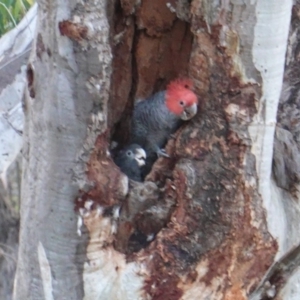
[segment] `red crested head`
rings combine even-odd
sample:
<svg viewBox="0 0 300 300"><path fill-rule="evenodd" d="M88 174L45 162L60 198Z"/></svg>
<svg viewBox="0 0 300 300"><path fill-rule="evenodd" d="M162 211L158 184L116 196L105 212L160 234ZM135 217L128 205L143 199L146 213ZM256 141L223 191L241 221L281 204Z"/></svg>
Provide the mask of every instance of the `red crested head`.
<svg viewBox="0 0 300 300"><path fill-rule="evenodd" d="M178 115L181 119L186 120L190 119L197 113L197 109L198 99L195 93L192 91L193 85L192 81L189 79L176 79L169 83L166 90L166 105L169 110L176 115Z"/></svg>

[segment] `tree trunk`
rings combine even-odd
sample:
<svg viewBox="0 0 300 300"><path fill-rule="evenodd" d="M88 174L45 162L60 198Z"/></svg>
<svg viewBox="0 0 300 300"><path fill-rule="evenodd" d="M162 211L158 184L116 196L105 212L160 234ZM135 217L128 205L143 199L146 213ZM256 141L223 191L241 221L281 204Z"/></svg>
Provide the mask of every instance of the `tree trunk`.
<svg viewBox="0 0 300 300"><path fill-rule="evenodd" d="M1 181L0 184L0 299L7 300L12 299L13 281L17 263L18 243L19 219L14 210L9 204L12 203L7 201L8 196Z"/></svg>
<svg viewBox="0 0 300 300"><path fill-rule="evenodd" d="M289 249L295 240L286 241L287 228L278 234L278 219L282 218L293 233L297 230L288 213L279 207L285 200L277 193L274 201L274 183L271 179L272 153L278 101L280 97L291 12L292 0L260 0L249 3L242 1L164 1L152 0L136 1L123 0L119 1L91 1L75 4L71 1L39 1L38 20L35 43L27 68L27 86L24 109L26 118L23 152L24 156L19 257L15 282L14 299L167 299L246 299L257 292L257 287L274 261L276 254L280 257ZM110 142L115 141L121 146L128 141L129 123L134 101L164 88L169 81L179 76L188 76L193 79L200 104L197 116L182 127L165 147L172 158L159 158L144 183L131 182L115 165L110 154ZM280 294L275 282L271 289L274 297ZM270 294L268 290L259 293L259 300Z"/></svg>
<svg viewBox="0 0 300 300"><path fill-rule="evenodd" d="M36 20L37 5L34 5L18 25L18 26L0 38L0 41L0 102L0 163L0 177L6 186L6 172L10 165L16 158L19 153L22 146L22 135L24 119L21 100L23 95L25 84L26 63L27 63L34 35Z"/></svg>
<svg viewBox="0 0 300 300"><path fill-rule="evenodd" d="M27 63L34 35L37 6L34 5L17 27L1 37L0 42L0 145L0 250L0 299L7 300L12 299L14 277L17 264L18 246L19 222L20 188L20 159L16 159L22 147L22 134L24 119L21 102L26 80L25 76Z"/></svg>
<svg viewBox="0 0 300 300"><path fill-rule="evenodd" d="M81 299L83 295L83 286L82 281L83 263L86 259L84 248L87 239L78 236L76 231L77 219L74 209L74 200L78 193L78 188L82 188L80 181L84 174L84 166L86 162L84 155L91 150L87 147L95 142L91 138L104 131L106 126L106 107L111 70L111 56L109 44L109 26L107 20L107 2L96 5L93 1L83 6L70 1L38 1L38 17L35 44L27 68L27 90L24 108L26 118L24 134L23 157L24 155L19 257L15 282L14 299ZM87 127L89 120L98 121L97 126L91 135L87 135ZM75 25L72 18L85 25ZM89 44L85 41L89 36ZM73 44L72 39L78 42Z"/></svg>

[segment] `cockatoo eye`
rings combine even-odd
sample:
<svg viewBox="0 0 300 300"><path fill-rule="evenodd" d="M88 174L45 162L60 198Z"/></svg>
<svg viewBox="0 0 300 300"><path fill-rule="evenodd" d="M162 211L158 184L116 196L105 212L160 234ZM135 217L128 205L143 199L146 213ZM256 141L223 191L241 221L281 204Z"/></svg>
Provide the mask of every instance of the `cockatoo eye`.
<svg viewBox="0 0 300 300"><path fill-rule="evenodd" d="M179 101L180 106L184 106L185 102L184 104L184 101L180 100L180 103Z"/></svg>
<svg viewBox="0 0 300 300"><path fill-rule="evenodd" d="M126 155L127 153L127 156L132 156L132 151L127 151Z"/></svg>

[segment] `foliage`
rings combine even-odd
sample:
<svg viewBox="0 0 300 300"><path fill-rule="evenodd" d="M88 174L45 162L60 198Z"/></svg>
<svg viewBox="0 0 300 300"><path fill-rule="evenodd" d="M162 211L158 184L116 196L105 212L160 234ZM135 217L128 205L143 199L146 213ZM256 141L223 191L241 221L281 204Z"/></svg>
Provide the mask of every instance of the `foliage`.
<svg viewBox="0 0 300 300"><path fill-rule="evenodd" d="M0 37L6 32L10 30L16 26L17 24L22 18L33 4L35 0L0 0Z"/></svg>

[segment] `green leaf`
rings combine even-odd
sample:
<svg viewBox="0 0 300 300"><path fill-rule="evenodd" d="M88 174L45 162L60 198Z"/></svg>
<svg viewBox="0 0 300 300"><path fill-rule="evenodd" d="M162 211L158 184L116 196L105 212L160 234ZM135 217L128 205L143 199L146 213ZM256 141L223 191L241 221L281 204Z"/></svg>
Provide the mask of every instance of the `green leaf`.
<svg viewBox="0 0 300 300"><path fill-rule="evenodd" d="M29 9L35 2L34 0L0 0L0 37L7 31L11 29L15 26L15 23L19 23L20 21Z"/></svg>

